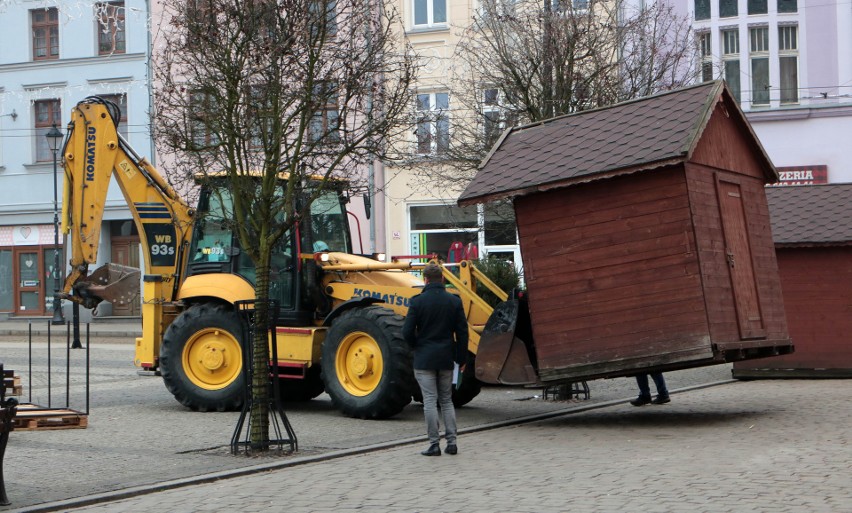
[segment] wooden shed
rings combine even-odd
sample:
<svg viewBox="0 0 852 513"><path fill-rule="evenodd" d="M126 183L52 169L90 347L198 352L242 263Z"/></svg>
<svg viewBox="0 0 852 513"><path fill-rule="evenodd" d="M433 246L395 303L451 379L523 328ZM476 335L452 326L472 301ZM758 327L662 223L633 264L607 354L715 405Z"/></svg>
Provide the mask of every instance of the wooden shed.
<svg viewBox="0 0 852 513"><path fill-rule="evenodd" d="M777 173L737 104L720 80L595 110L586 111L512 129L502 136L458 201L460 206L512 197L519 232L532 328L532 363L542 383L629 375L641 371L679 369L792 352L787 330L763 184L778 181Z"/></svg>
<svg viewBox="0 0 852 513"><path fill-rule="evenodd" d="M852 183L780 187L771 187L766 190L789 330L796 347L796 353L779 357L738 362L733 366L733 377L740 378L810 377L852 377Z"/></svg>

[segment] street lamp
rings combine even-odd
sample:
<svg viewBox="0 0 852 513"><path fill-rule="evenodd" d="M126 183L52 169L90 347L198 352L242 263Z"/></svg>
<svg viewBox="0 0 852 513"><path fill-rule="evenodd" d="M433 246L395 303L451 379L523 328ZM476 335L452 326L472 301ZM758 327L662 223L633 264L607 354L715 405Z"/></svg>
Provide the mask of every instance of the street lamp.
<svg viewBox="0 0 852 513"><path fill-rule="evenodd" d="M60 267L59 242L58 196L57 189L57 154L63 135L54 123L51 128L46 134L48 145L53 155L53 193L54 215L54 258L53 281L54 288L53 301L53 315L51 323L56 325L65 323L61 308L61 302L58 296L59 292Z"/></svg>

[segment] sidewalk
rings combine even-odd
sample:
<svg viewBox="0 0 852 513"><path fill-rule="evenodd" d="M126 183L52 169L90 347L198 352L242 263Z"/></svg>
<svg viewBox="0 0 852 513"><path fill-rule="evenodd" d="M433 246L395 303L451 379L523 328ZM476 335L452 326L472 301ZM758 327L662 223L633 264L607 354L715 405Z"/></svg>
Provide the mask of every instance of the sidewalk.
<svg viewBox="0 0 852 513"><path fill-rule="evenodd" d="M87 326L91 337L110 338L128 338L128 342L134 342L135 337L141 336L142 330L142 320L138 318L106 318L94 320L88 323L81 322L79 326L80 336L84 338L86 334ZM52 325L50 317L26 318L21 317L0 321L0 336L10 336L27 337L31 332L33 336L47 336L49 331L54 337L58 334L65 335L67 329L73 329L70 318L66 318L66 323L62 325Z"/></svg>
<svg viewBox="0 0 852 513"><path fill-rule="evenodd" d="M420 457L423 441L366 453L316 461L295 461L287 468L263 471L263 465L254 468L259 473L161 491L140 490L137 497L80 508L73 511L110 512L166 510L173 513L235 511L267 512L292 511L378 512L455 511L491 513L583 511L622 512L729 512L733 511L812 512L848 512L852 501L852 444L852 410L848 406L852 380L779 380L739 382L675 393L670 405L633 408L622 400L537 422L482 431L464 430L459 438L459 456ZM60 509L69 512L70 502Z"/></svg>

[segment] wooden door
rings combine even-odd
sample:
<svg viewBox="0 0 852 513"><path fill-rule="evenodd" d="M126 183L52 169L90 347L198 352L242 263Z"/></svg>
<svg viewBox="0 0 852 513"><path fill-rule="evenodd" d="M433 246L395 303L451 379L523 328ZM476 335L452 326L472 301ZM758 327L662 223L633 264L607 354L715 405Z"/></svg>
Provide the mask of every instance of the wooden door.
<svg viewBox="0 0 852 513"><path fill-rule="evenodd" d="M15 305L16 315L27 316L39 316L45 313L44 296L44 286L40 271L41 265L38 247L34 246L29 249L15 249L15 283L16 287Z"/></svg>
<svg viewBox="0 0 852 513"><path fill-rule="evenodd" d="M139 251L140 245L138 237L113 237L112 242L112 248L111 261L114 263L135 268L139 268ZM113 316L139 316L141 312L141 306L139 302L141 295L126 305L113 304Z"/></svg>
<svg viewBox="0 0 852 513"><path fill-rule="evenodd" d="M766 338L752 256L748 229L740 184L718 180L718 192L725 244L725 252L732 285L735 306L741 339Z"/></svg>

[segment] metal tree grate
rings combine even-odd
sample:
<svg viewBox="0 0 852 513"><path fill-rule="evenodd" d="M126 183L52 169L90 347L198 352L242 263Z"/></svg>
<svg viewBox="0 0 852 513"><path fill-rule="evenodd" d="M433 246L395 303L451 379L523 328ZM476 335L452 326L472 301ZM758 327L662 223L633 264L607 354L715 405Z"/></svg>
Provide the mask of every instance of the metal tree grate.
<svg viewBox="0 0 852 513"><path fill-rule="evenodd" d="M235 302L240 317L242 328L243 375L245 382L243 407L231 440L231 453L236 454L242 451L249 454L255 451L265 451L275 448L282 452L287 446L290 453L298 450L297 437L284 411L281 401L277 365L278 359L276 329L279 308L277 302L272 300L267 302L267 325L259 327L255 324L256 299ZM250 413L253 405L252 383L254 372L254 350L253 337L256 329L263 329L271 335L271 354L270 362L265 370L271 377L269 384L270 388L269 399L269 437L258 444L250 442L253 426Z"/></svg>

